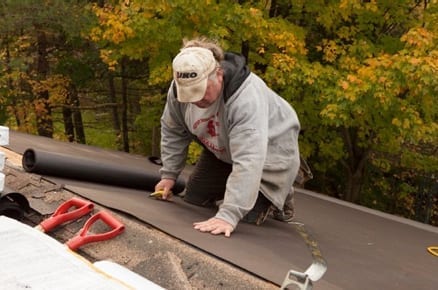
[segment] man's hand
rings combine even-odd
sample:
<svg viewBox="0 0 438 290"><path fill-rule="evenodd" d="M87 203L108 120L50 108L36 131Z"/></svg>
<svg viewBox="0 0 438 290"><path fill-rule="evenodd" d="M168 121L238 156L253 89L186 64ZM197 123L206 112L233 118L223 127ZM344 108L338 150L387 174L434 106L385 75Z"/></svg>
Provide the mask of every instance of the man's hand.
<svg viewBox="0 0 438 290"><path fill-rule="evenodd" d="M224 233L226 237L230 237L231 233L234 229L232 225L224 220L217 218L213 217L205 221L200 222L196 222L193 224L194 228L202 232L209 232L212 234L217 235L223 233Z"/></svg>
<svg viewBox="0 0 438 290"><path fill-rule="evenodd" d="M161 179L161 181L155 185L155 191L163 191L162 195L161 193L161 197L163 200L167 200L171 198L172 194L171 195L171 190L173 187L175 183L175 180L171 179Z"/></svg>

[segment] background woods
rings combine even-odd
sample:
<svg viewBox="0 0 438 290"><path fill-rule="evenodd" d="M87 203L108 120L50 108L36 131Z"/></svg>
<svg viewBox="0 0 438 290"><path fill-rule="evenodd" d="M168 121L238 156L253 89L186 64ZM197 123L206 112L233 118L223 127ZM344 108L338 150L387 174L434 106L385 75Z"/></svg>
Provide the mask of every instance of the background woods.
<svg viewBox="0 0 438 290"><path fill-rule="evenodd" d="M295 107L302 123L301 152L314 172L314 178L305 187L339 198L434 225L438 225L437 141L438 133L436 96L438 92L438 2L434 0L363 1L355 0L188 1L182 0L169 1L127 0L122 1L46 0L3 0L0 8L0 122L14 129L73 142L84 143L147 155L159 155L159 121L171 76L171 60L178 51L184 38L202 35L217 39L224 48L244 54L251 68ZM190 152L195 156L198 150L195 146Z"/></svg>

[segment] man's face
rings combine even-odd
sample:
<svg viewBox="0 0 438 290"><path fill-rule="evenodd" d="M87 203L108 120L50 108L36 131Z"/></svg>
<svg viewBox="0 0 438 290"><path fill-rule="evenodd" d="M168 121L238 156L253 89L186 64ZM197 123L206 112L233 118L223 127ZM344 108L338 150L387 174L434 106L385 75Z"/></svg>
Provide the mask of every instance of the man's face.
<svg viewBox="0 0 438 290"><path fill-rule="evenodd" d="M193 104L200 108L206 108L213 104L217 99L220 95L222 90L223 77L223 73L222 70L218 69L219 70L215 70L214 75L213 75L208 79L207 88L203 98L200 100L191 104Z"/></svg>

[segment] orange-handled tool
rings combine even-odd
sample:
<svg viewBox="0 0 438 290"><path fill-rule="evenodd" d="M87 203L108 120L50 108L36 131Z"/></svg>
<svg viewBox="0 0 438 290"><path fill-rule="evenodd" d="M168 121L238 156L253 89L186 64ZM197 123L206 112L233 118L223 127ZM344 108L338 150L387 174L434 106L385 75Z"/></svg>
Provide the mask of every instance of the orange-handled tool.
<svg viewBox="0 0 438 290"><path fill-rule="evenodd" d="M71 250L75 250L84 245L90 243L110 239L122 233L125 229L124 225L108 213L104 211L100 211L94 215L86 221L83 227L78 233L78 234L65 243ZM97 220L101 220L112 229L108 232L96 234L89 234L88 232L90 228Z"/></svg>
<svg viewBox="0 0 438 290"><path fill-rule="evenodd" d="M60 205L50 217L40 223L36 228L44 232L50 231L59 225L69 221L75 220L89 213L94 209L94 205L92 202L73 197ZM73 210L69 210L73 208Z"/></svg>

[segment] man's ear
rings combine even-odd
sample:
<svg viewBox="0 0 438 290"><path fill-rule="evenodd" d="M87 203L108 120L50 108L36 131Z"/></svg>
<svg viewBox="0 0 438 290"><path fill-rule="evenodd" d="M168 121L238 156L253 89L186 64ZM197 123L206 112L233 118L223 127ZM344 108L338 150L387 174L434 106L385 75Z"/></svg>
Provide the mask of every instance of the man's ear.
<svg viewBox="0 0 438 290"><path fill-rule="evenodd" d="M218 68L217 69L217 76L220 77L221 80L223 80L224 72L224 70L220 67Z"/></svg>

